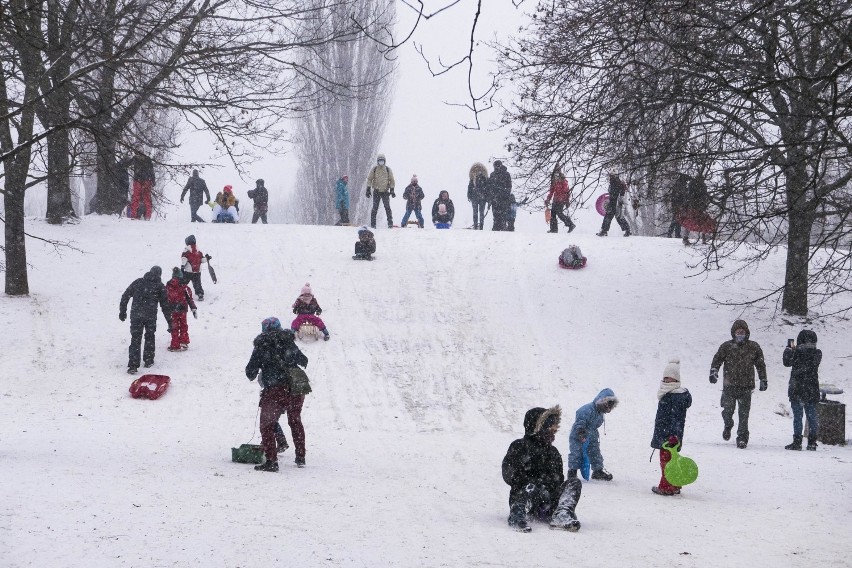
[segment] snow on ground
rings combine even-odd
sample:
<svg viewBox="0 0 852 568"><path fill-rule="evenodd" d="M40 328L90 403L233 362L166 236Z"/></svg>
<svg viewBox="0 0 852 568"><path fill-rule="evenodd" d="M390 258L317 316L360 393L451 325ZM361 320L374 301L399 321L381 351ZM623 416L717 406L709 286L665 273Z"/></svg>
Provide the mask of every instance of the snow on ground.
<svg viewBox="0 0 852 568"><path fill-rule="evenodd" d="M71 238L84 253L57 253L30 239L31 297L0 297L6 347L0 355L0 566L552 566L849 566L852 519L852 455L846 447L821 446L816 453L783 451L792 434L791 419L773 413L786 399L788 372L780 363L783 347L802 327L774 317L772 307L739 310L714 304L709 298L743 299L783 273L783 258L777 254L757 272L730 282L719 275L686 279L691 252L674 239L594 237L600 218L589 217L573 235L547 235L537 212L521 233L379 229L376 262L351 262L355 228L278 225L190 225L176 219L150 223L91 217L74 227L56 228L31 220L28 229L44 237ZM608 418L601 448L614 482L586 482L578 511L583 530L573 535L534 524L532 534L513 533L506 526L508 491L500 476L500 463L510 441L522 435L522 418L528 407L561 404L565 413L557 444L564 457L573 411L608 385L623 402ZM333 340L303 346L313 387L303 413L308 442L307 469L294 468L292 448L282 455L279 474L262 473L230 461L230 447L259 439L256 424L258 389L243 373L262 319L273 314L289 323L292 303L304 282L311 282ZM159 401L131 400L126 364L129 327L118 320L119 297L127 285L157 263L169 274L190 231L212 259L221 282L215 286L204 273L206 297L190 327L190 351L168 353L166 326L161 318L155 372L172 376L171 390ZM768 356L769 391L754 394L748 450L721 441L720 386L707 383L710 359L741 315ZM649 461L657 387L667 360L681 358L683 380L695 399L688 416L684 453L697 461L701 477L679 497L660 498L649 491L659 478L658 456ZM851 323L837 320L815 326L824 355L820 377L852 392L848 369ZM555 265L560 251L568 242L579 244L590 259L585 271L565 271Z"/></svg>

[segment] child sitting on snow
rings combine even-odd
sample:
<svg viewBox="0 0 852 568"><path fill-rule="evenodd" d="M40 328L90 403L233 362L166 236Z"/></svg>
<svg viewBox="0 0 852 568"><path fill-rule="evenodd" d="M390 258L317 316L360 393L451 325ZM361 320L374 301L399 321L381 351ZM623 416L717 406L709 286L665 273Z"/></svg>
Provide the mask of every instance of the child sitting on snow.
<svg viewBox="0 0 852 568"><path fill-rule="evenodd" d="M183 280L183 275L180 268L174 267L172 277L166 284L167 300L169 305L171 342L167 350L172 351L186 350L190 342L188 334L187 314L188 308L192 310L193 316L197 318L197 309L192 297L192 293Z"/></svg>
<svg viewBox="0 0 852 568"><path fill-rule="evenodd" d="M376 242L373 233L365 226L361 226L358 231L359 239L355 244L355 258L360 259L372 260L372 254L374 254L376 250Z"/></svg>
<svg viewBox="0 0 852 568"><path fill-rule="evenodd" d="M614 478L603 466L603 459L600 448L600 441L598 429L604 422L604 416L614 409L618 401L611 389L605 387L595 398L592 402L582 406L576 411L575 418L569 437L568 478L576 477L577 471L583 464L583 445L585 441L589 441L587 451L592 471L591 479L610 481Z"/></svg>
<svg viewBox="0 0 852 568"><path fill-rule="evenodd" d="M570 245L569 247L563 250L559 258L559 264L564 267L569 268L580 268L585 266L587 260L577 245Z"/></svg>
<svg viewBox="0 0 852 568"><path fill-rule="evenodd" d="M662 447L665 442L670 448L682 443L685 426L685 420L687 409L691 406L692 398L688 390L681 387L680 376L680 364L678 359L672 359L665 368L657 395L659 401L655 419L654 431L650 447L660 449L660 465L663 473L658 486L652 487L652 492L659 495L675 495L680 493L680 487L671 484L665 477L665 466L671 459L671 453Z"/></svg>
<svg viewBox="0 0 852 568"><path fill-rule="evenodd" d="M239 219L238 199L234 196L231 185L225 185L222 192L218 193L215 200L215 204L213 208L213 222L228 223L237 223Z"/></svg>
<svg viewBox="0 0 852 568"><path fill-rule="evenodd" d="M291 330L296 331L305 323L316 326L323 334L326 341L330 339L329 333L322 319L318 317L322 312L322 310L313 294L309 282L302 287L300 294L292 306L293 313L298 315L291 324Z"/></svg>

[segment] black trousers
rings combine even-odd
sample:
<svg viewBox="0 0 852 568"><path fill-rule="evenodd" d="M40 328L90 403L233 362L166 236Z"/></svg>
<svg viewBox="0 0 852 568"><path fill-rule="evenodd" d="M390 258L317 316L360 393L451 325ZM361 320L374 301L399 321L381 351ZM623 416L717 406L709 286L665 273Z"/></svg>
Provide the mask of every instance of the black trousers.
<svg viewBox="0 0 852 568"><path fill-rule="evenodd" d="M155 343L156 319L152 320L140 319L131 319L130 323L131 339L129 351L128 367L137 368L140 366L140 355L145 364L153 364L155 355ZM142 349L142 344L144 334L144 352Z"/></svg>
<svg viewBox="0 0 852 568"><path fill-rule="evenodd" d="M541 521L549 521L556 510L562 495L566 493L565 503L571 506L572 513L580 499L582 488L582 482L576 478L569 478L560 485L552 488L537 487L531 492L522 487L512 487L510 491L509 503L510 507L510 516L524 517L527 513Z"/></svg>
<svg viewBox="0 0 852 568"><path fill-rule="evenodd" d="M551 210L550 231L554 233L558 232L558 221L561 219L566 226L573 230L575 225L565 210L567 207L567 203L553 202Z"/></svg>
<svg viewBox="0 0 852 568"><path fill-rule="evenodd" d="M202 206L203 202L199 200L197 201L190 199L189 204L191 211L191 222L205 222L203 218L202 218L197 214L197 210Z"/></svg>
<svg viewBox="0 0 852 568"><path fill-rule="evenodd" d="M263 224L267 224L267 211L261 211L255 210L253 214L252 220L252 224L254 224L260 219Z"/></svg>
<svg viewBox="0 0 852 568"><path fill-rule="evenodd" d="M376 219L380 201L383 202L387 220L388 226L392 228L393 222L393 217L389 201L389 192L385 192L373 191L373 205L371 213L371 227L376 228Z"/></svg>
<svg viewBox="0 0 852 568"><path fill-rule="evenodd" d="M201 280L201 272L184 272L183 284L187 284L192 281L194 291L197 297L200 299L203 297L204 293Z"/></svg>
<svg viewBox="0 0 852 568"><path fill-rule="evenodd" d="M614 217L618 224L623 231L629 231L629 225L626 220L619 211L617 214L616 200L610 199L607 205L606 213L604 217L601 229L602 232L607 232Z"/></svg>

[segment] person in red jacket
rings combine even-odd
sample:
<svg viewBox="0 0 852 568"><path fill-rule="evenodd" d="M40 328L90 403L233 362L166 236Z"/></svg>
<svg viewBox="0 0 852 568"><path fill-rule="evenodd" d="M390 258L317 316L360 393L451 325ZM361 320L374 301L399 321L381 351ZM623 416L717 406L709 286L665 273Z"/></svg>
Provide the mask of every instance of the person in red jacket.
<svg viewBox="0 0 852 568"><path fill-rule="evenodd" d="M197 309L188 285L183 280L183 275L180 268L174 267L172 277L165 285L170 312L170 319L171 341L168 351L179 351L187 349L190 342L188 332L187 313L190 308L194 317L197 318Z"/></svg>
<svg viewBox="0 0 852 568"><path fill-rule="evenodd" d="M558 220L561 219L568 228L569 233L573 231L576 226L570 218L566 211L570 198L571 191L567 181L558 164L554 169L551 179L551 183L550 190L545 200L545 207L551 207L550 228L549 233L558 233Z"/></svg>
<svg viewBox="0 0 852 568"><path fill-rule="evenodd" d="M206 255L196 248L196 239L194 235L189 235L185 240L186 246L181 258L182 263L183 281L186 284L192 282L195 293L200 301L204 301L204 291L201 281L201 264L212 258L210 255Z"/></svg>

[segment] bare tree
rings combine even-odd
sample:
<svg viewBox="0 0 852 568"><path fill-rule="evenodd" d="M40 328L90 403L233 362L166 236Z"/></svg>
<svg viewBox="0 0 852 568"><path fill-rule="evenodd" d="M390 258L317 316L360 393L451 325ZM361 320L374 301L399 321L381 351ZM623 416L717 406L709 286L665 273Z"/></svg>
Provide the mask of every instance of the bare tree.
<svg viewBox="0 0 852 568"><path fill-rule="evenodd" d="M317 90L313 111L298 120L296 145L300 162L297 178L299 182L290 208L297 222L312 224L333 224L336 216L334 205L334 183L340 177L348 174L350 183L351 214L355 219L366 214L368 204L361 194L370 166L374 161L387 119L393 85L394 63L371 37L390 42L395 18L394 2L390 0L355 0L351 5L343 6L333 1L315 0L314 5L318 9L310 26L341 39L304 50L303 65L309 72L303 80L308 81L313 74L324 76L347 90Z"/></svg>
<svg viewBox="0 0 852 568"><path fill-rule="evenodd" d="M619 169L640 178L651 167L663 173L688 169L708 180L720 224L714 245L707 250L706 268L743 247L747 264L764 260L780 245L787 246L787 266L784 281L771 287L759 299L780 295L782 310L795 315L808 314L808 290L822 298L846 288L849 251L838 246L849 239L848 183L852 177L852 98L849 30L852 26L852 1L836 0L753 2L602 0L578 0L570 2L541 2L532 25L523 38L503 48L508 61L504 71L520 86L520 98L505 118L516 125L512 150L529 174L556 161L568 161L591 176L605 169ZM830 230L814 234L815 220L829 214L839 220ZM816 252L821 246L830 249L830 262Z"/></svg>

